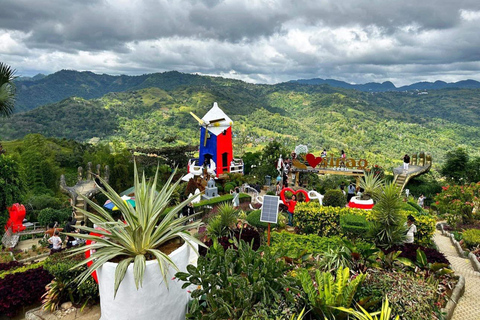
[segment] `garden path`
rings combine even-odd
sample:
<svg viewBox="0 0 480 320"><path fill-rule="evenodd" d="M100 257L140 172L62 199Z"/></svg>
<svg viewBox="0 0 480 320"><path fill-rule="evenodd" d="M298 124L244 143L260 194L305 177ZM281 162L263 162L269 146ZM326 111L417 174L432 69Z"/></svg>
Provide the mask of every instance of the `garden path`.
<svg viewBox="0 0 480 320"><path fill-rule="evenodd" d="M478 304L478 298L480 295L480 273L475 271L474 270L469 259L468 258L460 257L457 252L451 241L448 237L442 235L440 231L436 230L434 237L434 241L440 250L447 258L450 262L452 267L456 274L461 275L465 277L465 293L460 299L453 315L452 320L476 320L480 319L480 304Z"/></svg>

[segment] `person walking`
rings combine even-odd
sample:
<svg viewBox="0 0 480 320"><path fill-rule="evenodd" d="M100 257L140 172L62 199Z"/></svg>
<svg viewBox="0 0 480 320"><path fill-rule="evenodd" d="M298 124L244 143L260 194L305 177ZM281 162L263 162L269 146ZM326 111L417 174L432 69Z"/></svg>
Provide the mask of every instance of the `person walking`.
<svg viewBox="0 0 480 320"><path fill-rule="evenodd" d="M341 159L340 163L339 168L342 168L339 170L346 170L346 155L344 151L345 150L341 150Z"/></svg>
<svg viewBox="0 0 480 320"><path fill-rule="evenodd" d="M351 182L348 187L347 202L348 203L349 203L352 197L355 196L356 189L353 183Z"/></svg>
<svg viewBox="0 0 480 320"><path fill-rule="evenodd" d="M403 169L405 173L408 173L409 166L410 160L410 158L408 154L404 154L406 155L403 158Z"/></svg>
<svg viewBox="0 0 480 320"><path fill-rule="evenodd" d="M422 194L418 199L418 205L422 208L424 208L424 200L427 198Z"/></svg>

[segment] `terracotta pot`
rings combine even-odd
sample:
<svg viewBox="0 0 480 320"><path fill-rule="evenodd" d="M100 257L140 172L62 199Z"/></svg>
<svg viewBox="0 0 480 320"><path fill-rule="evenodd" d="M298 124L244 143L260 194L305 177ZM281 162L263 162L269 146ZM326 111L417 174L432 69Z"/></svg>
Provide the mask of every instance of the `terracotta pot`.
<svg viewBox="0 0 480 320"><path fill-rule="evenodd" d="M133 274L133 262L128 268L127 273L120 285L115 298L114 297L114 282L115 270L117 263L108 262L99 268L97 272L99 283L101 314L100 320L131 320L154 319L185 320L186 306L191 296L186 289L182 289L183 282L176 280L172 280L176 271L170 265L167 278L168 284L168 289L164 281L157 260L146 261L146 268L143 280L143 286L137 290L135 284ZM168 255L175 263L180 271L186 272L186 265L191 264L196 265L198 256L192 248L186 243Z"/></svg>

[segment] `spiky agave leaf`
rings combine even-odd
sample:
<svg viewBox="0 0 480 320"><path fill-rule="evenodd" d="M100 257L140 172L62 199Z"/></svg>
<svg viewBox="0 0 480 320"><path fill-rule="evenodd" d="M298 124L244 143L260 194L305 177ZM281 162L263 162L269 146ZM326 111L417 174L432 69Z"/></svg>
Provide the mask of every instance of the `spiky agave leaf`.
<svg viewBox="0 0 480 320"><path fill-rule="evenodd" d="M134 183L136 195L136 204L135 208L123 200L104 179L100 178L105 188L101 190L117 207L124 221L115 221L104 208L84 197L85 201L98 213L94 214L78 208L84 215L103 230L99 230L87 227L80 227L81 230L101 234L97 236L85 234L74 234L74 236L88 240L96 241L96 243L73 249L72 254L92 250L96 250L91 256L80 263L76 267L92 261L92 265L77 278L80 283L86 280L91 274L105 263L115 258L122 258L115 271L114 295L115 295L125 275L129 265L133 262L133 272L135 284L138 290L142 285L146 264L146 254L151 254L157 258L160 270L166 284L167 273L169 265L178 270L173 261L165 254L157 250L161 245L175 238L180 238L193 248L193 243L204 245L200 241L191 236L187 229L200 227L201 222L186 224L189 217L176 218L177 213L187 204L198 196L198 194L184 201L165 214L165 210L168 206L172 195L179 181L172 184L176 169L160 191L156 191L158 176L158 168L154 179L148 182L144 174L140 177L135 163L135 172Z"/></svg>

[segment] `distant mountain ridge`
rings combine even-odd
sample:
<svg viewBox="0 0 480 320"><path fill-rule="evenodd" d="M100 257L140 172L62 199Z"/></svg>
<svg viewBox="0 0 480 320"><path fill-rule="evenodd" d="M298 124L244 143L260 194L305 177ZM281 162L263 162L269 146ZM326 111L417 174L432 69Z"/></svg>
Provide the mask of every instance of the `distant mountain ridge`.
<svg viewBox="0 0 480 320"><path fill-rule="evenodd" d="M327 79L315 78L313 79L306 79L292 80L289 82L311 85L322 85L326 84L335 87L358 90L365 92L377 92L396 91L427 90L436 90L449 88L470 89L475 89L480 88L480 82L473 80L464 80L452 83L448 83L443 81L427 82L420 82L405 86L397 87L390 81L379 83L374 82L362 84L354 84L332 79Z"/></svg>
<svg viewBox="0 0 480 320"><path fill-rule="evenodd" d="M98 74L88 71L62 70L49 75L39 74L33 77L21 77L16 80L17 88L16 106L15 112L22 112L34 109L40 106L58 102L73 96L89 99L99 98L111 92L120 92L132 90L137 90L154 87L168 91L174 90L180 87L195 86L218 86L222 87L237 84L248 87L254 86L239 80L190 74L173 71L132 76L124 75L115 76L104 74ZM473 80L466 80L453 83L447 83L442 81L430 82L421 82L397 88L392 82L357 84L352 84L338 80L316 78L318 79L307 79L293 80L283 84L318 85L326 84L334 88L352 89L364 92L377 92L423 90L430 90L450 88L467 88L471 89L480 88L480 82Z"/></svg>

